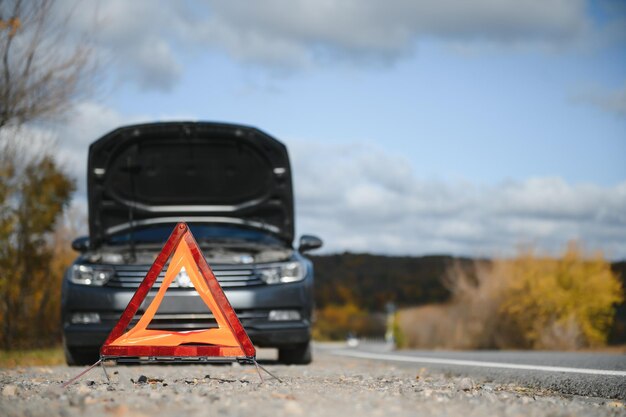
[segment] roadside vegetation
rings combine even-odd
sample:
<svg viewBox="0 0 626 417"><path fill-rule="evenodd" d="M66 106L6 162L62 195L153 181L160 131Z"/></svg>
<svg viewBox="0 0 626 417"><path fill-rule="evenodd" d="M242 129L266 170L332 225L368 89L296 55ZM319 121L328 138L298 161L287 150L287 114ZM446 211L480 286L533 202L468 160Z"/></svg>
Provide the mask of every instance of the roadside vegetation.
<svg viewBox="0 0 626 417"><path fill-rule="evenodd" d="M59 122L78 101L86 97L93 85L94 66L86 38L74 47L67 47L64 40L67 35L65 19L58 20L54 0L8 0L0 2L0 114L0 237L0 349L9 350L44 347L58 344L60 340L60 285L64 268L71 260L70 240L72 219L67 210L76 183L57 159L55 146L49 135L45 134L47 123ZM4 353L2 357L14 357Z"/></svg>
<svg viewBox="0 0 626 417"><path fill-rule="evenodd" d="M339 340L345 340L348 335L357 335L360 337L381 337L385 332L385 324L386 316L382 313L370 313L353 303L349 303L342 305L330 304L316 311L316 321L313 330L313 335L314 339L322 341Z"/></svg>
<svg viewBox="0 0 626 417"><path fill-rule="evenodd" d="M412 346L450 348L560 348L595 348L605 343L609 326L608 343L613 346L626 344L626 305L623 300L626 274L626 261L608 263L601 255L587 256L575 245L571 245L560 258L550 258L533 251L523 252L513 259L474 259L445 256L401 257L349 253L311 256L316 267L315 300L317 308L313 334L317 340L344 340L350 333L359 337L383 339L385 332L385 313L387 303L392 302L399 308L397 325L395 330L396 340ZM501 291L508 282L507 276L524 286L508 294L509 304L500 311L500 303L504 296ZM514 336L523 331L525 335L518 340L510 336L499 336L510 331ZM505 316L517 323L504 323ZM533 323L532 327L523 327L524 323ZM539 310L550 307L550 313ZM595 295L599 291L609 297ZM541 304L536 304L535 298L541 299ZM528 319L532 311L536 318ZM587 283L589 276L597 277Z"/></svg>
<svg viewBox="0 0 626 417"><path fill-rule="evenodd" d="M4 178L0 191L0 201L2 208L0 214L0 344L3 349L10 349L47 346L58 343L61 281L64 269L73 256L67 229L62 222L64 212L68 205L75 184L56 164L45 148L39 148L39 153L31 154L25 149L25 145L0 136L0 172Z"/></svg>
<svg viewBox="0 0 626 417"><path fill-rule="evenodd" d="M471 272L453 266L448 273L447 282L451 295L449 302L404 309L398 314L398 324L406 347L422 348L471 349L550 349L569 350L605 346L612 324L616 306L624 300L620 280L600 253L587 258L576 244L571 243L561 257L553 258L538 255L530 249L511 259L501 259L488 263L476 264Z"/></svg>
<svg viewBox="0 0 626 417"><path fill-rule="evenodd" d="M53 348L40 349L18 350L12 350L8 351L0 350L0 368L7 368L27 366L52 366L65 364L65 358L61 347L51 347Z"/></svg>

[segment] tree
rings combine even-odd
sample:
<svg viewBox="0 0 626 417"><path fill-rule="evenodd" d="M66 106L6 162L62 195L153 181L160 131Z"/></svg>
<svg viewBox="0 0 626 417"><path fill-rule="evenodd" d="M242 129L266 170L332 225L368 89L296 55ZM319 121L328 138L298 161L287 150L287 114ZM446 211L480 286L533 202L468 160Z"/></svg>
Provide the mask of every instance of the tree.
<svg viewBox="0 0 626 417"><path fill-rule="evenodd" d="M58 301L50 299L60 285L59 275L55 257L55 228L57 221L69 203L75 183L58 168L50 153L43 149L36 153L22 150L23 146L5 137L0 139L0 172L8 174L0 192L0 201L2 208L0 219L1 240L0 261L0 314L2 345L4 349L36 345L48 339L50 332L36 333L49 326L50 305L58 305Z"/></svg>
<svg viewBox="0 0 626 417"><path fill-rule="evenodd" d="M0 56L2 60L2 69L0 73L0 128L12 124L17 125L54 118L66 112L74 101L85 94L90 83L93 70L91 49L84 42L68 48L66 24L69 17L61 19L55 17L54 0L0 0Z"/></svg>
<svg viewBox="0 0 626 417"><path fill-rule="evenodd" d="M620 281L607 262L600 253L592 257L586 257L575 243L570 243L562 257L556 259L540 257L531 252L524 253L506 264L503 270L507 273L509 282L500 311L503 316L507 318L507 324L515 328L517 333L528 346L535 348L550 348L554 346L565 345L564 340L571 339L570 346L576 347L599 346L605 344L615 313L615 306L623 301L623 291Z"/></svg>
<svg viewBox="0 0 626 417"><path fill-rule="evenodd" d="M64 268L71 258L67 236L63 234L61 219L68 206L75 187L73 179L61 169L54 157L53 147L41 143L31 125L55 119L67 113L76 101L87 94L93 73L91 50L83 43L66 42L68 17L55 12L55 0L0 0L0 264L0 342L5 349L45 345L58 338L60 325L58 318L61 280Z"/></svg>

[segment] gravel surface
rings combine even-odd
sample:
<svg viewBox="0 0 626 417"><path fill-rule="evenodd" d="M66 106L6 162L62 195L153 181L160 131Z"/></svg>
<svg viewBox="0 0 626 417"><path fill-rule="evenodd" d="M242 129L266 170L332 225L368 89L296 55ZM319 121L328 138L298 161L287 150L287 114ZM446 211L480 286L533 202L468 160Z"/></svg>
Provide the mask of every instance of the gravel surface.
<svg viewBox="0 0 626 417"><path fill-rule="evenodd" d="M359 416L415 415L454 416L523 415L542 416L626 416L626 408L623 402L582 397L566 397L547 391L526 389L512 384L498 384L462 377L454 377L417 367L399 367L381 362L330 356L317 350L314 364L309 366L284 366L267 361L262 364L282 379L283 383L268 379L262 384L253 366L229 365L175 365L107 366L112 381L108 385L102 371L96 368L65 390L60 385L84 369L75 367L44 367L0 369L0 416L155 416L197 416L216 415L239 416L275 416L279 415L312 416L344 415L357 412Z"/></svg>

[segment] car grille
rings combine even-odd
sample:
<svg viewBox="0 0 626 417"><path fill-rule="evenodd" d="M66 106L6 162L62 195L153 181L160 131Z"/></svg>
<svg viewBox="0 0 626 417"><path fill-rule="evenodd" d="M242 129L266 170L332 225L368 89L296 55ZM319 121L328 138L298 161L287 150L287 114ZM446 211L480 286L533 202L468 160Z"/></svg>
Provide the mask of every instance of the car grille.
<svg viewBox="0 0 626 417"><path fill-rule="evenodd" d="M260 285L264 283L260 276L252 267L240 265L217 265L212 267L213 272L222 287L242 287ZM129 265L119 266L115 266L115 275L110 279L106 285L110 287L131 288L138 288L140 284L149 271L151 265ZM166 267L164 267L156 281L155 286L160 286L165 276ZM175 287L175 280L171 285Z"/></svg>
<svg viewBox="0 0 626 417"><path fill-rule="evenodd" d="M209 312L205 313L177 313L163 314L157 312L149 324L147 328L153 330L170 330L175 331L214 328L218 327L217 323L213 314ZM267 320L268 314L268 310L248 309L241 310L237 309L235 311L239 320L244 324L251 321L260 319ZM112 323L116 323L119 319L119 314L115 313L103 313L101 316L103 321ZM128 325L127 330L135 326L145 311L141 308Z"/></svg>

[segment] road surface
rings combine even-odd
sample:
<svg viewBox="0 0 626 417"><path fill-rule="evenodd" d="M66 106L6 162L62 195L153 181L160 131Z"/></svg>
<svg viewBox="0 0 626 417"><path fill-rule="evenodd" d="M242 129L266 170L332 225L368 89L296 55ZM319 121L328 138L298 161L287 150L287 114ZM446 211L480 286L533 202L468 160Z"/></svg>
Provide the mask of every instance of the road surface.
<svg viewBox="0 0 626 417"><path fill-rule="evenodd" d="M112 381L108 384L101 369L96 368L65 390L60 385L85 368L67 366L0 369L0 417L31 416L96 416L119 417L166 416L252 416L256 417L297 416L409 416L420 415L462 417L482 416L619 416L626 417L626 408L622 400L568 395L538 387L534 388L515 382L497 382L470 372L463 372L464 376L439 368L437 364L350 357L340 353L369 353L365 350L348 350L336 345L320 345L315 348L315 362L309 366L287 366L276 364L264 351L262 364L284 381L268 380L261 383L253 366L209 365L144 365L136 366L106 365Z"/></svg>
<svg viewBox="0 0 626 417"><path fill-rule="evenodd" d="M429 369L456 375L465 375L485 381L504 383L515 383L526 387L546 389L565 394L626 400L626 355L622 353L609 354L603 353L512 351L390 351L384 343L361 343L357 349L351 349L338 345L321 345L330 354L349 357L390 362L409 367L423 366Z"/></svg>

